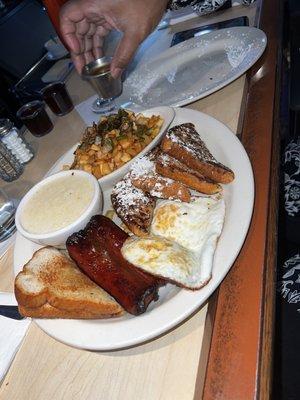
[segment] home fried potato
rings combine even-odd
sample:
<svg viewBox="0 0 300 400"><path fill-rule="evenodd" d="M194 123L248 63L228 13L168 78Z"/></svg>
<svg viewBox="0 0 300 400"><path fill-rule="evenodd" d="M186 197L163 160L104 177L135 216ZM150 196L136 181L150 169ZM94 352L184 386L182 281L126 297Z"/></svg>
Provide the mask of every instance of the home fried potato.
<svg viewBox="0 0 300 400"><path fill-rule="evenodd" d="M159 116L154 115L149 117L126 110L120 109L117 114L113 114L106 117L102 117L99 123L87 128L84 133L82 141L74 153L75 157L73 164L71 165L71 169L80 169L91 173L98 179L114 171L129 161L144 149L158 134L163 123L163 119Z"/></svg>

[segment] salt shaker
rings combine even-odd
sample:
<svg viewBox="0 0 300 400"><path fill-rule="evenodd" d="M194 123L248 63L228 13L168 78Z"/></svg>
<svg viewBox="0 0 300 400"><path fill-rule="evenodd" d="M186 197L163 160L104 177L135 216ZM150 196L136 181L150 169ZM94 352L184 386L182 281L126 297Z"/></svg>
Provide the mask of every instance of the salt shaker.
<svg viewBox="0 0 300 400"><path fill-rule="evenodd" d="M0 139L4 144L11 152L21 164L27 163L32 159L34 155L32 150L28 144L19 134L17 129L9 119L0 119Z"/></svg>
<svg viewBox="0 0 300 400"><path fill-rule="evenodd" d="M0 141L0 178L8 182L10 182L18 178L22 173L24 169L23 165L22 165L5 145Z"/></svg>

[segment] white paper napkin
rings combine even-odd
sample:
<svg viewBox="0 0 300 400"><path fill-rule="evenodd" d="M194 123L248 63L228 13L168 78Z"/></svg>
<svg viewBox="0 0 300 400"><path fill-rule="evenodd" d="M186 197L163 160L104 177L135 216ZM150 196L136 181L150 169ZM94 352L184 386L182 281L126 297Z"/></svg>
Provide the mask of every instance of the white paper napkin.
<svg viewBox="0 0 300 400"><path fill-rule="evenodd" d="M96 99L98 95L94 95L81 103L75 106L75 109L86 124L88 126L92 125L93 122L98 122L100 117L99 114L94 113L91 108L93 103Z"/></svg>
<svg viewBox="0 0 300 400"><path fill-rule="evenodd" d="M87 126L91 126L93 122L98 123L100 118L102 115L96 113L92 111L92 104L96 99L98 95L94 95L89 98L81 103L75 106L75 108L78 113ZM135 112L139 112L143 110L141 106L133 104L129 101L127 101L128 97L124 91L123 94L118 98L115 101L116 108L107 114L116 112L120 107L124 108L129 109Z"/></svg>
<svg viewBox="0 0 300 400"><path fill-rule="evenodd" d="M0 381L4 378L17 352L29 326L31 319L27 318L20 320L16 320L0 316ZM12 293L0 293L0 305L16 305L16 301Z"/></svg>
<svg viewBox="0 0 300 400"><path fill-rule="evenodd" d="M0 242L0 257L1 257L5 254L8 249L15 241L16 237L16 233L13 234L13 235L6 240L2 242Z"/></svg>

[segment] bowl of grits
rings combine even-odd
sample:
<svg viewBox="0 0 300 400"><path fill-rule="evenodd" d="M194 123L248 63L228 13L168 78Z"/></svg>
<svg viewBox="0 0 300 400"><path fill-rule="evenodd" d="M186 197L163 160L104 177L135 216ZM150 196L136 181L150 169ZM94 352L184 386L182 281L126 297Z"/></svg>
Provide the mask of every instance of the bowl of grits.
<svg viewBox="0 0 300 400"><path fill-rule="evenodd" d="M69 170L60 172L46 178L34 186L22 199L17 209L15 218L17 230L21 235L30 240L41 245L48 245L64 247L67 237L77 231L84 228L92 216L102 212L103 202L101 189L97 180L94 176L84 171L76 170Z"/></svg>

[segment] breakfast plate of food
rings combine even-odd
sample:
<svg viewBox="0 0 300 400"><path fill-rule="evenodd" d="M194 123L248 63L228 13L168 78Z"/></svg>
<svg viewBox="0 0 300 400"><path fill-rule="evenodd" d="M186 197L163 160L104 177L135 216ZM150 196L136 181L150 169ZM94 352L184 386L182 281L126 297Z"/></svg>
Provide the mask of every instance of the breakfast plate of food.
<svg viewBox="0 0 300 400"><path fill-rule="evenodd" d="M137 345L154 338L172 329L201 307L225 277L242 247L251 220L254 197L254 185L251 164L239 139L224 125L208 115L189 109L166 109L161 107L146 113L135 114L130 111L121 110L118 117L106 117L95 126L91 135L85 133L81 142L59 159L46 179L28 193L21 202L16 217L16 222L19 227L14 252L15 292L21 314L35 318L35 322L49 335L69 345L90 350L114 350ZM47 204L47 220L38 225L30 219L42 218L37 205ZM94 187L98 178L102 193ZM171 116L166 126L166 116Z"/></svg>

